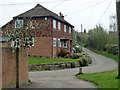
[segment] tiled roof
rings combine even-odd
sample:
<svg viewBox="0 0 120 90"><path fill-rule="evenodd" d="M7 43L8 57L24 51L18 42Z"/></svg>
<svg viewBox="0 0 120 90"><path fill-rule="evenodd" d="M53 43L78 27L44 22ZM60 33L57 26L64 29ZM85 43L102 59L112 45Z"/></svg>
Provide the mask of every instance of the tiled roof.
<svg viewBox="0 0 120 90"><path fill-rule="evenodd" d="M53 12L47 9L39 4L38 3L35 7L19 15L13 18L29 17L49 17L47 16L54 17L56 19L57 19L69 25L74 26L72 25L65 20L64 19L64 18L60 17L62 16L59 16Z"/></svg>

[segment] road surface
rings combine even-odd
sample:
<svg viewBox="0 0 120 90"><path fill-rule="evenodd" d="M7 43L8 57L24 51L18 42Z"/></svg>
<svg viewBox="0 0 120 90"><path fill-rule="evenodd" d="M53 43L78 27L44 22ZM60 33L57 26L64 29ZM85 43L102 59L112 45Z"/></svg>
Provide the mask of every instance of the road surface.
<svg viewBox="0 0 120 90"><path fill-rule="evenodd" d="M23 86L25 89L25 87L30 88L28 87L35 88L97 88L97 85L91 82L86 81L79 79L76 77L75 78L75 73L76 75L79 71L79 68L76 68L72 69L67 69L52 71L41 71L33 72L29 72L29 78L33 83L29 85ZM118 65L117 62L113 61L113 60L108 58L92 52L90 50L83 48L84 53L88 53L92 58L93 60L92 64L86 67L83 67L83 73L90 73L101 72L111 70L117 69L118 68L117 65Z"/></svg>

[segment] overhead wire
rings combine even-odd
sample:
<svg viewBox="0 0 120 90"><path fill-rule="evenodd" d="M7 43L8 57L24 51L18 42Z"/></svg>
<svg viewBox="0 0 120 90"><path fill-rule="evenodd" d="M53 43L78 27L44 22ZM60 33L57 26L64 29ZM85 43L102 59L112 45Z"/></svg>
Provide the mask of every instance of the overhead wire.
<svg viewBox="0 0 120 90"><path fill-rule="evenodd" d="M91 7L95 7L93 6L98 5L104 2L104 0L101 1L96 3L92 5L86 7L74 12L69 13L68 15L79 13L80 13L80 11L84 10L84 11L91 8Z"/></svg>
<svg viewBox="0 0 120 90"><path fill-rule="evenodd" d="M106 13L110 6L112 2L112 0L108 5L104 12L100 18L98 22L99 23L102 19L103 17Z"/></svg>

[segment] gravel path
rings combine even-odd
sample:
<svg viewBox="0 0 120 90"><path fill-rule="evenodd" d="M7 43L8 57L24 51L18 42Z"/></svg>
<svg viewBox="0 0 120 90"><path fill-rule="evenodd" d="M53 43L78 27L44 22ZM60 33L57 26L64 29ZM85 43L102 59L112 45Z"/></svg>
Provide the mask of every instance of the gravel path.
<svg viewBox="0 0 120 90"><path fill-rule="evenodd" d="M33 72L29 72L29 77L32 82L33 82L32 84L23 86L23 88L30 88L28 87L35 88L97 88L97 86L93 83L79 79L76 76L75 78L75 73L76 75L79 71L79 68L75 68L73 69L67 69L52 71L41 71ZM92 52L90 50L83 48L84 52L89 54L92 58L93 60L92 64L87 67L83 67L83 73L88 73L101 72L111 70L117 69L117 62L113 61L113 60L108 58Z"/></svg>

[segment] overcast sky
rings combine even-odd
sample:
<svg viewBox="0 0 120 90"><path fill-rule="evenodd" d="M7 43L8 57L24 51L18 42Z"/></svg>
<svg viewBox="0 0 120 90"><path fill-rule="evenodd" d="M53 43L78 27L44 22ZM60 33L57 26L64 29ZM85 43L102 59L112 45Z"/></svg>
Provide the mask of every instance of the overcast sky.
<svg viewBox="0 0 120 90"><path fill-rule="evenodd" d="M59 14L59 12L62 12L64 16L65 14L65 19L73 25L74 25L76 30L79 31L80 31L80 28L81 24L82 24L84 28L88 31L90 29L94 28L97 24L101 23L108 31L109 29L109 22L110 24L109 16L115 14L116 14L116 0L0 0L0 27L7 23L9 21L13 19L11 18L22 13L32 8L38 3L42 5L52 11L56 13L57 14Z"/></svg>

